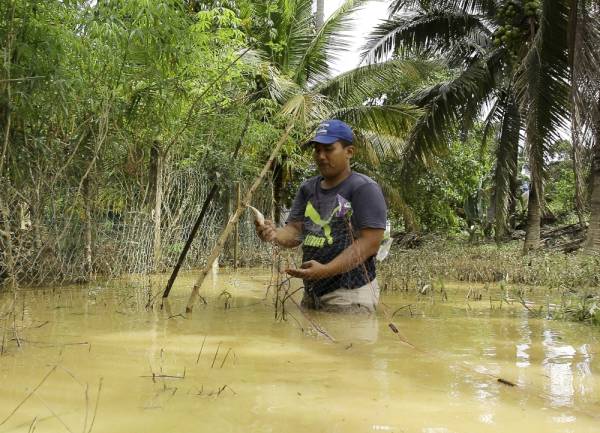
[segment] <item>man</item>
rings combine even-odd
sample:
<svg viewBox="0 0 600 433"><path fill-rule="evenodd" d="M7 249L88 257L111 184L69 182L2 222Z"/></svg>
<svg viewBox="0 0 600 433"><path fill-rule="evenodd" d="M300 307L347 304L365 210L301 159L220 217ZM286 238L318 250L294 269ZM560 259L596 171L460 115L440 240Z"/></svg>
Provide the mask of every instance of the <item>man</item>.
<svg viewBox="0 0 600 433"><path fill-rule="evenodd" d="M303 262L299 269L286 269L289 275L303 279L305 289L302 305L308 308L321 309L329 311L373 312L378 302L379 292L375 270L375 256L383 238L386 225L386 205L380 186L367 176L351 171L350 164L354 151L354 137L351 128L341 120L328 120L319 125L315 137L307 143L313 147L313 157L320 174L304 182L297 193L285 226L277 229L271 220L257 226L257 233L262 240L276 243L284 247L295 247L302 244Z"/></svg>

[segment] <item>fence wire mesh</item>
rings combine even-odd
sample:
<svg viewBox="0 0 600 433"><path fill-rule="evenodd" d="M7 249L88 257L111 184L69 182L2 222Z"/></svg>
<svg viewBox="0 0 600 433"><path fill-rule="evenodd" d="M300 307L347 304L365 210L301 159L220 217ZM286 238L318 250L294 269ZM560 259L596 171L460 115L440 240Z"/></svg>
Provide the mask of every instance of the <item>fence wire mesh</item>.
<svg viewBox="0 0 600 433"><path fill-rule="evenodd" d="M87 208L79 188L51 188L41 194L33 188L17 190L5 181L0 192L0 237L1 241L0 262L0 278L5 285L8 279L19 285L55 284L84 281L97 277L109 278L125 274L138 274L169 271L175 265L215 179L196 168L175 169L171 168L163 178L160 230L160 253L155 252L155 216L153 199L141 198L128 200L118 206L104 200L96 200ZM211 203L181 269L197 268L203 265L230 214L235 208L235 182L220 180L220 193ZM251 215L245 214L238 223L238 262L240 266L268 263L271 254L256 236ZM254 197L253 204L268 215L273 213L272 190L268 181ZM221 264L233 264L234 239L230 238L220 259ZM242 194L250 185L242 180L240 187ZM100 197L103 188L100 184L94 197Z"/></svg>

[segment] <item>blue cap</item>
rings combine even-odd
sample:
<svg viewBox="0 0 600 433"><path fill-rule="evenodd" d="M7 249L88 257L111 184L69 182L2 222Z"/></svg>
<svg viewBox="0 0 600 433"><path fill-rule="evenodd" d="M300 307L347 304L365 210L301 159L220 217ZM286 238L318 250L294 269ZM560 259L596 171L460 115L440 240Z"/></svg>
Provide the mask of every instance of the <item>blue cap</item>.
<svg viewBox="0 0 600 433"><path fill-rule="evenodd" d="M351 128L345 123L340 120L334 119L323 121L318 127L314 137L306 143L306 145L314 143L331 144L339 140L343 140L350 143L353 143L354 136Z"/></svg>

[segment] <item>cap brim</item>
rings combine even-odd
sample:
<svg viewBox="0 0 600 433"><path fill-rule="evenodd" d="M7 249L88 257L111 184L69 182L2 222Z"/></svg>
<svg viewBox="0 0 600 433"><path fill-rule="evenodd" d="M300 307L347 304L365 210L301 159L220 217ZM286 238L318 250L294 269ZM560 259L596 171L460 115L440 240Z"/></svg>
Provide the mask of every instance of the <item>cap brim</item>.
<svg viewBox="0 0 600 433"><path fill-rule="evenodd" d="M314 143L327 144L332 144L339 140L339 138L337 137L328 136L322 135L318 135L320 136L316 136L307 142L301 147L305 148L308 147Z"/></svg>

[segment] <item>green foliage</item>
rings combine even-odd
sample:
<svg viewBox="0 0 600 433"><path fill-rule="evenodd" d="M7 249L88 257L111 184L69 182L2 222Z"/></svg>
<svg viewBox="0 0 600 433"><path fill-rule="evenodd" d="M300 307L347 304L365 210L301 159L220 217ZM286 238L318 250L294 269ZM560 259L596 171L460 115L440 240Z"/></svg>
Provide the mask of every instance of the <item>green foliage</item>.
<svg viewBox="0 0 600 433"><path fill-rule="evenodd" d="M551 156L547 172L547 187L545 193L548 209L562 222L566 221L569 217L574 217L575 179L573 168L573 163L571 155L572 150L570 142L563 140L558 140L553 147Z"/></svg>
<svg viewBox="0 0 600 433"><path fill-rule="evenodd" d="M487 186L483 183L491 168L491 160L490 155L481 153L481 131L476 129L463 141L457 136L451 141L449 154L442 158L438 158L426 175L418 177L413 185L407 187L408 201L413 208L422 228L428 231L456 231L464 228L467 224L467 219L473 221L473 217L469 218L465 204L472 198L484 193L490 195L481 189Z"/></svg>

